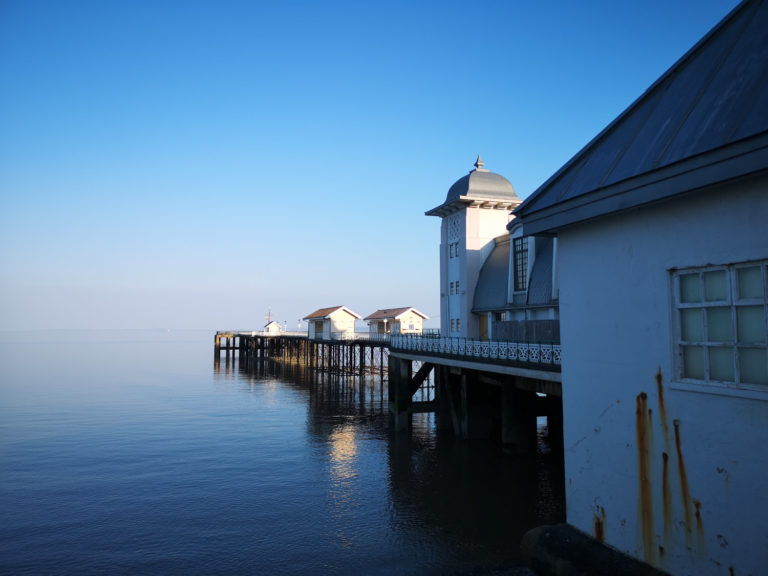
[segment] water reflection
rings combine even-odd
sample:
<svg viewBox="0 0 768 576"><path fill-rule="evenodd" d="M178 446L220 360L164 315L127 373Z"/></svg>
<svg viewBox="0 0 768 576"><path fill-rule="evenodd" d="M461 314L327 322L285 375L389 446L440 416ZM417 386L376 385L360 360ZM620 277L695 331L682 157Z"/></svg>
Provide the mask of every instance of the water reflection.
<svg viewBox="0 0 768 576"><path fill-rule="evenodd" d="M562 447L549 445L543 428L539 429L538 450L534 455L523 456L506 453L502 445L484 441L465 441L438 433L435 414L415 414L409 433L390 433L388 421L386 381L377 376L343 376L311 371L302 366L277 364L263 361L240 368L244 376L253 379L278 378L280 384L305 393L308 397L306 426L311 440L318 450L326 453L328 465L328 504L334 519L334 532L340 546L351 546L355 539L355 523L347 520L362 513L359 509L364 498L386 500L393 537L406 540L409 548L420 551L439 565L464 566L468 569L503 569L517 564L519 542L525 531L537 525L564 521ZM384 469L375 472L387 477L386 494L370 494L371 489L363 480L377 462L383 462ZM386 452L378 460L366 457L373 441Z"/></svg>
<svg viewBox="0 0 768 576"><path fill-rule="evenodd" d="M356 476L355 463L357 451L355 427L352 425L347 425L332 432L328 440L330 448L331 480L334 484L342 484Z"/></svg>

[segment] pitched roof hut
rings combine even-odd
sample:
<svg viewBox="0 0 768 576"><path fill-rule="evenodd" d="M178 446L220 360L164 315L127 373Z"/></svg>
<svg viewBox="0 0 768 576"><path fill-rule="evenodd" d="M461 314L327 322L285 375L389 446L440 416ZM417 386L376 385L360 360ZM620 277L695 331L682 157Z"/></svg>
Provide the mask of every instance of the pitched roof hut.
<svg viewBox="0 0 768 576"><path fill-rule="evenodd" d="M412 307L402 307L398 308L380 309L363 319L368 323L370 332L383 334L386 333L402 333L421 334L423 327L423 321L429 317Z"/></svg>
<svg viewBox="0 0 768 576"><path fill-rule="evenodd" d="M328 339L343 338L355 332L355 320L362 320L361 316L345 306L333 306L335 307L321 308L303 318L308 321L308 337L311 339Z"/></svg>

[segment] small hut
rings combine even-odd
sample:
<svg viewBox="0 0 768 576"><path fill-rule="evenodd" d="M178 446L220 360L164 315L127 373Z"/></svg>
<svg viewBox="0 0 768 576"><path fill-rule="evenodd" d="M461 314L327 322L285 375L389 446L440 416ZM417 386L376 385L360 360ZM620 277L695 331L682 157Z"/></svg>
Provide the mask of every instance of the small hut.
<svg viewBox="0 0 768 576"><path fill-rule="evenodd" d="M318 340L322 339L326 340L344 338L354 334L355 330L355 320L362 320L362 317L345 306L334 306L336 307L323 308L319 309L303 318L308 322L308 338Z"/></svg>
<svg viewBox="0 0 768 576"><path fill-rule="evenodd" d="M400 307L402 308L381 309L371 314L364 319L368 324L370 332L381 334L422 334L423 322L429 317L412 307Z"/></svg>
<svg viewBox="0 0 768 576"><path fill-rule="evenodd" d="M279 335L282 331L279 323L271 319L264 327L262 331L269 335Z"/></svg>

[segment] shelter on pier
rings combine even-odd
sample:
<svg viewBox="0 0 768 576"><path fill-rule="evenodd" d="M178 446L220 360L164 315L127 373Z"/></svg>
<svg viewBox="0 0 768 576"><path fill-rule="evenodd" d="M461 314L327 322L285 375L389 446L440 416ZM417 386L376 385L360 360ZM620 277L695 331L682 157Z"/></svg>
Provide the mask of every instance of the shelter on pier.
<svg viewBox="0 0 768 576"><path fill-rule="evenodd" d="M385 334L421 334L423 329L423 321L429 318L425 314L412 307L403 307L399 308L380 309L364 318L368 324L370 333Z"/></svg>
<svg viewBox="0 0 768 576"><path fill-rule="evenodd" d="M566 506L568 523L617 549L673 574L755 574L764 572L768 537L768 519L754 508L764 497L768 456L760 447L768 444L768 86L768 1L748 0L738 6L631 105L514 211L526 235L556 235L560 286L560 327L563 356L562 386L565 433Z"/></svg>
<svg viewBox="0 0 768 576"><path fill-rule="evenodd" d="M362 320L362 316L356 313L345 306L333 306L335 307L322 308L302 318L308 322L308 338L313 339L329 340L348 337L354 335L355 331L355 320Z"/></svg>
<svg viewBox="0 0 768 576"><path fill-rule="evenodd" d="M279 323L273 320L271 320L264 326L263 330L266 334L271 335L277 335L281 333L282 329Z"/></svg>

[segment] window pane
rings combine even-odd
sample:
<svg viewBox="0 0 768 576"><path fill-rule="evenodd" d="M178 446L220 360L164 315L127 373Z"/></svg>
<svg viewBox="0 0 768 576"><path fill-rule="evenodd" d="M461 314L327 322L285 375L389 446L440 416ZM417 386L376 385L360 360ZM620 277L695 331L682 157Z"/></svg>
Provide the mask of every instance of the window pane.
<svg viewBox="0 0 768 576"><path fill-rule="evenodd" d="M704 380L704 351L702 347L685 346L683 349L683 377Z"/></svg>
<svg viewBox="0 0 768 576"><path fill-rule="evenodd" d="M716 271L703 273L706 301L717 301L728 300L727 293L727 289L726 270L720 270Z"/></svg>
<svg viewBox="0 0 768 576"><path fill-rule="evenodd" d="M733 330L732 323L731 308L727 307L718 307L716 308L710 308L706 309L707 321L708 341L713 342L733 342Z"/></svg>
<svg viewBox="0 0 768 576"><path fill-rule="evenodd" d="M764 307L760 306L749 306L745 307L737 307L738 341L745 343L766 342L766 327Z"/></svg>
<svg viewBox="0 0 768 576"><path fill-rule="evenodd" d="M762 272L760 267L740 268L737 273L738 281L738 292L740 298L763 298L763 291Z"/></svg>
<svg viewBox="0 0 768 576"><path fill-rule="evenodd" d="M514 238L514 290L519 291L526 290L527 286L528 247L528 237Z"/></svg>
<svg viewBox="0 0 768 576"><path fill-rule="evenodd" d="M768 373L766 370L766 349L739 349L740 378L742 382L756 384L768 384Z"/></svg>
<svg viewBox="0 0 768 576"><path fill-rule="evenodd" d="M687 303L692 302L701 302L699 275L697 274L686 274L679 276L680 286L680 294L681 302Z"/></svg>
<svg viewBox="0 0 768 576"><path fill-rule="evenodd" d="M702 309L695 308L693 309L681 309L681 337L683 341L694 342L703 342L704 338Z"/></svg>
<svg viewBox="0 0 768 576"><path fill-rule="evenodd" d="M710 380L734 382L734 376L733 349L729 348L709 348L710 374Z"/></svg>

